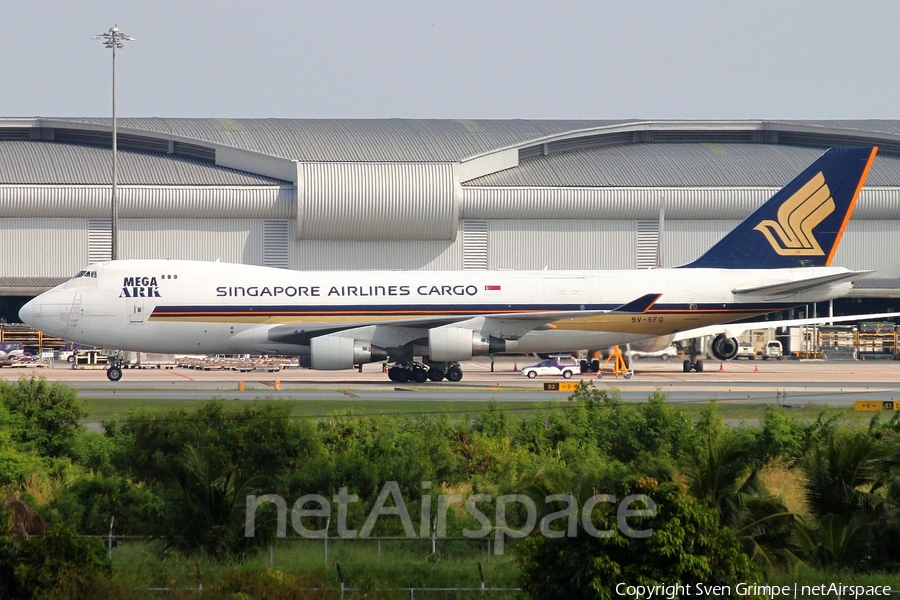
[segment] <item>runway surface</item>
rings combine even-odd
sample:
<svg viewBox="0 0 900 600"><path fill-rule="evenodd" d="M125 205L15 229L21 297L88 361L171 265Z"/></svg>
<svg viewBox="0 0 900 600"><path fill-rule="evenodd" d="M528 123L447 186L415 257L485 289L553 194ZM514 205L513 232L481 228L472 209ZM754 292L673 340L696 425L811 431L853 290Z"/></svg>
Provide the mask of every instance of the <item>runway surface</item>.
<svg viewBox="0 0 900 600"><path fill-rule="evenodd" d="M326 372L292 368L273 373L263 372L202 371L180 368L168 370L146 369L126 369L122 380L114 383L107 380L103 370L74 370L66 363L43 368L0 368L0 378L13 381L33 375L67 383L77 389L82 397L94 399L184 399L203 400L217 398L254 400L266 398L292 400L421 401L559 401L567 399L570 392L543 392L544 382L563 382L562 377L547 377L529 380L519 374L518 369L534 363L534 358L504 357L496 360L493 373L488 359L463 363L464 379L456 383L397 384L389 381L378 365L366 365L362 372L352 371ZM707 371L702 373L683 373L680 361L648 360L636 361L634 378L628 379L607 374L600 379L592 375L570 380L589 379L598 389L617 390L624 402L642 401L658 390L672 402L701 402L713 398L737 402L847 405L857 400L900 400L900 361L732 361L724 363L705 361ZM238 382L243 382L245 391L238 391Z"/></svg>

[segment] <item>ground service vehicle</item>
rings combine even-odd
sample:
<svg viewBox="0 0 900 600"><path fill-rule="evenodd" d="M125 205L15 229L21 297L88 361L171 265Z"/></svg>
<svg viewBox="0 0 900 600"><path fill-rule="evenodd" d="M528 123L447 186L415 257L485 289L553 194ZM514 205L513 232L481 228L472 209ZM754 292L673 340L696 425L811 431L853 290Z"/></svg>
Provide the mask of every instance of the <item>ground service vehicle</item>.
<svg viewBox="0 0 900 600"><path fill-rule="evenodd" d="M781 342L776 340L767 342L763 354L763 360L774 359L781 360L783 356L783 348Z"/></svg>
<svg viewBox="0 0 900 600"><path fill-rule="evenodd" d="M749 343L745 342L740 342L738 350L735 359L745 358L751 360L756 360L756 351L753 345Z"/></svg>
<svg viewBox="0 0 900 600"><path fill-rule="evenodd" d="M541 361L540 363L522 369L521 374L532 379L539 376L561 376L566 379L570 379L573 375L581 372L581 366L575 359L564 357L552 357Z"/></svg>

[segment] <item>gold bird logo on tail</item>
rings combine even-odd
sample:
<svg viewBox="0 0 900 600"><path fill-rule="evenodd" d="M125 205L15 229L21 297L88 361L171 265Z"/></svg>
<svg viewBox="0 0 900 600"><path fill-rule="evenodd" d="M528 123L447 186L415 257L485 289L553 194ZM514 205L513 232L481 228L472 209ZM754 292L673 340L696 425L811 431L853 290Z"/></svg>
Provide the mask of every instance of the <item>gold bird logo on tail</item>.
<svg viewBox="0 0 900 600"><path fill-rule="evenodd" d="M825 254L812 230L835 210L835 204L825 180L824 174L820 172L782 204L777 213L777 221L767 219L760 222L754 229L761 232L767 239L776 253L783 256L820 256Z"/></svg>

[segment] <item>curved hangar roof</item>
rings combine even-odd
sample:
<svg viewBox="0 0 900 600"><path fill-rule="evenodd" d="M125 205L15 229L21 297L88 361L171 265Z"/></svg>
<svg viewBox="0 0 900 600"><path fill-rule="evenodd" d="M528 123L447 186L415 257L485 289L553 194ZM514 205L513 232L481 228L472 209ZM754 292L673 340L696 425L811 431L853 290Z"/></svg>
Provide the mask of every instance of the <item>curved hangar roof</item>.
<svg viewBox="0 0 900 600"><path fill-rule="evenodd" d="M835 145L879 145L882 151L869 176L868 187L900 187L900 121L823 121L371 120L200 119L128 118L118 119L123 218L150 215L155 204L169 218L195 216L297 219L297 239L406 240L454 240L460 218L569 218L544 201L547 195L522 196L512 203L497 192L530 189L700 188L777 187L787 182L826 148ZM104 216L106 201L101 187L109 182L110 119L79 118L0 119L0 213L10 216ZM703 201L685 208L680 218L734 218L730 213L746 214L746 207ZM602 218L624 218L630 199L607 216L596 197L585 197L568 210L575 216L587 209ZM94 195L67 195L65 203L47 189L60 186L97 188ZM129 200L130 188L154 188L153 199ZM220 210L221 190L229 190L227 211Z"/></svg>

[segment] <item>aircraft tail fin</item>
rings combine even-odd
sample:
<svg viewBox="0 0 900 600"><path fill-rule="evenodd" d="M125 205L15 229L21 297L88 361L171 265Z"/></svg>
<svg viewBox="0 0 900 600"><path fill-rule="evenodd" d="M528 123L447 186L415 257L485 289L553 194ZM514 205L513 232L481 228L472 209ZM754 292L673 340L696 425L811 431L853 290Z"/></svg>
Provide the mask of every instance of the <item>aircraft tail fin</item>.
<svg viewBox="0 0 900 600"><path fill-rule="evenodd" d="M828 266L832 261L877 151L877 147L839 147L830 149L697 260L682 267L685 268L726 268L735 269Z"/></svg>

